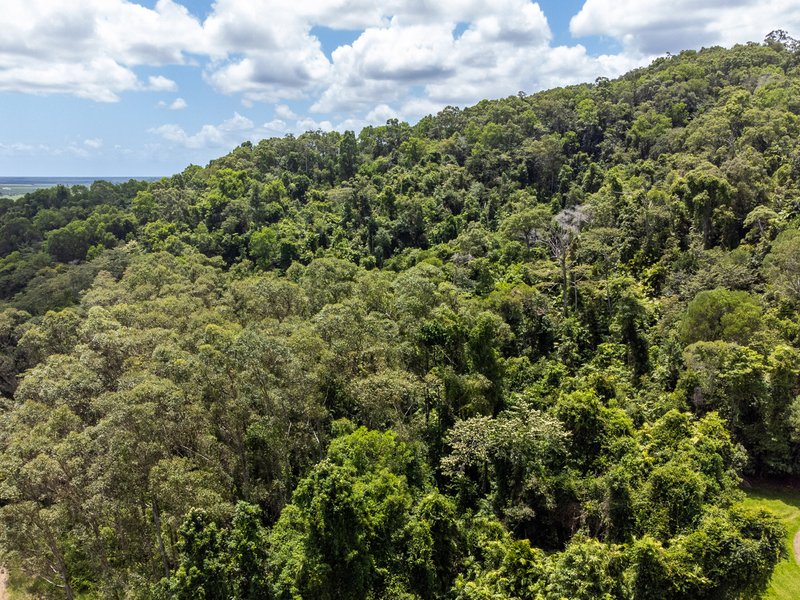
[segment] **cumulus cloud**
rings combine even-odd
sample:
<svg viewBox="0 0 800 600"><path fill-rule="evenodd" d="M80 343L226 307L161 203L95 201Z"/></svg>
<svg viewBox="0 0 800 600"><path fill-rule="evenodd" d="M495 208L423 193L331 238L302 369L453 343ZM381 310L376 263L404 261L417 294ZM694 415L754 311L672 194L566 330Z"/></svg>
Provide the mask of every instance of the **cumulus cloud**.
<svg viewBox="0 0 800 600"><path fill-rule="evenodd" d="M118 101L120 93L138 90L175 90L175 84L162 76L153 76L145 83L140 80L134 70L138 65L159 66L184 63L188 52L194 48L206 52L202 26L183 6L171 0L158 0L153 9L125 0L65 0L59 3L48 0L5 0L0 17L0 90L39 94L64 93L103 102Z"/></svg>
<svg viewBox="0 0 800 600"><path fill-rule="evenodd" d="M100 149L103 145L103 140L99 138L90 138L83 141L84 145L92 149Z"/></svg>
<svg viewBox="0 0 800 600"><path fill-rule="evenodd" d="M390 119L400 117L398 111L385 104L380 104L375 107L366 115L365 120L368 123L375 124L384 123Z"/></svg>
<svg viewBox="0 0 800 600"><path fill-rule="evenodd" d="M641 56L590 56L583 46L552 46L552 34L545 15L537 4L522 0L502 0L490 4L476 2L439 8L440 20L422 24L409 17L392 17L385 25L367 29L352 44L338 48L332 55L333 76L311 109L322 112L344 112L353 107L366 111L381 103L392 105L395 116L414 119L451 104L465 105L484 98L506 96L522 90L530 92L553 86L591 80L601 75L613 76L641 63Z"/></svg>
<svg viewBox="0 0 800 600"><path fill-rule="evenodd" d="M173 92L177 90L177 84L173 81L163 76L157 75L159 76L150 76L148 79L147 89L151 91L162 92Z"/></svg>
<svg viewBox="0 0 800 600"><path fill-rule="evenodd" d="M298 115L288 106L284 104L280 104L275 107L275 112L276 116L280 118L289 120L298 118Z"/></svg>
<svg viewBox="0 0 800 600"><path fill-rule="evenodd" d="M68 93L76 96L101 102L113 102L119 99L118 92L137 89L140 83L133 72L106 58L98 58L85 63L75 64L38 62L31 64L23 60L18 63L5 62L0 54L0 91L7 91L37 94Z"/></svg>
<svg viewBox="0 0 800 600"><path fill-rule="evenodd" d="M181 126L174 124L165 124L150 130L150 132L158 135L165 140L190 149L222 148L235 146L244 138L249 138L255 124L248 118L236 112L233 117L217 125L209 124L202 126L200 130L193 134L188 134Z"/></svg>
<svg viewBox="0 0 800 600"><path fill-rule="evenodd" d="M290 128L284 120L280 119L274 119L263 124L263 129L271 136L281 136L285 134L290 132Z"/></svg>
<svg viewBox="0 0 800 600"><path fill-rule="evenodd" d="M297 120L293 129L297 132L308 131L315 131L319 130L324 131L331 131L335 129L334 125L328 120L318 121L310 117L306 117Z"/></svg>
<svg viewBox="0 0 800 600"><path fill-rule="evenodd" d="M249 101L274 102L281 99L300 97L328 76L330 65L318 39L310 34L311 24L304 13L313 10L315 2L279 0L216 0L212 14L204 21L204 33L213 55L218 59L206 73L206 79L219 91L226 94L241 94Z"/></svg>
<svg viewBox="0 0 800 600"><path fill-rule="evenodd" d="M570 30L574 36L602 35L614 38L621 42L627 51L650 55L709 45L729 45L749 41L759 41L773 29L784 29L791 32L800 30L800 11L795 0L707 0L701 3L691 0L651 0L644 2L637 0L586 0L581 10L571 19Z"/></svg>
<svg viewBox="0 0 800 600"><path fill-rule="evenodd" d="M463 88L464 94L451 94L447 100L474 100L502 79L502 87L494 89L493 97L537 84L532 80L510 82L526 62L536 64L532 50L547 51L552 36L545 16L538 4L525 0L455 0L441 4L417 0L348 1L338 0L322 3L312 0L218 0L203 26L209 46L215 48L217 58L206 69L206 80L223 94L241 94L246 102L269 102L306 97L314 98L312 110L319 112L350 112L374 108L380 102L401 102L417 87L439 82L450 88L450 83L468 77L472 82ZM329 59L312 31L317 26L352 29L362 32L353 43L336 48ZM466 24L467 30L460 33L459 24ZM512 52L515 60L505 59ZM270 13L271 19L259 18Z"/></svg>
<svg viewBox="0 0 800 600"><path fill-rule="evenodd" d="M554 47L548 20L538 4L529 0L455 0L435 3L422 0L333 0L323 3L316 0L218 0L203 26L208 46L215 48L215 59L206 66L205 78L218 92L240 95L246 107L258 102L276 103L303 98L310 99L311 112L333 116L340 122L372 122L378 114L413 119L451 104L468 104L486 97L497 97L561 84L590 80L602 75L613 76L642 63L642 54L591 57L582 46ZM328 58L314 34L315 27L360 31L353 42L334 49ZM276 109L275 117L287 123L295 118ZM258 18L270 13L271 19Z"/></svg>
<svg viewBox="0 0 800 600"><path fill-rule="evenodd" d="M182 110L186 108L188 104L184 99L179 97L174 100L170 103L163 100L159 101L156 106L161 109Z"/></svg>

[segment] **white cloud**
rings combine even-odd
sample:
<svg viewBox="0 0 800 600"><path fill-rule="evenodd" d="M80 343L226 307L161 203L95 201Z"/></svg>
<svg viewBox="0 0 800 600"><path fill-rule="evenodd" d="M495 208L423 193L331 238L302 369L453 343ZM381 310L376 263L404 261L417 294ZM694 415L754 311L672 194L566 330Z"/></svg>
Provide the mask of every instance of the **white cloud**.
<svg viewBox="0 0 800 600"><path fill-rule="evenodd" d="M91 138L81 141L72 141L56 145L45 144L11 143L4 143L0 142L0 156L50 156L54 157L65 156L69 156L81 158L89 158L97 153L91 152L101 148L104 144L102 139L96 138Z"/></svg>
<svg viewBox="0 0 800 600"><path fill-rule="evenodd" d="M311 108L317 112L343 111L350 107L365 109L382 102L389 103L407 100L416 87L423 86L427 95L435 94L438 105L474 101L486 96L495 97L515 92L532 83L522 81L521 72L528 71L537 54L548 49L551 33L546 19L538 5L524 0L499 0L492 3L456 3L439 8L438 20L422 22L418 14L395 15L382 26L368 28L350 45L340 47L333 52L333 75L330 83ZM456 23L469 23L467 30L457 38Z"/></svg>
<svg viewBox="0 0 800 600"><path fill-rule="evenodd" d="M382 115L378 109L381 109L381 104L369 113L367 117L373 117L375 123L384 123L389 118L395 117L414 122L429 114L434 114L443 108L442 102L433 100L425 96L421 97L411 97L405 100L399 108L392 116ZM386 118L381 117L386 116Z"/></svg>
<svg viewBox="0 0 800 600"><path fill-rule="evenodd" d="M26 155L34 153L37 149L41 149L34 145L23 143L4 143L0 142L0 156L7 156Z"/></svg>
<svg viewBox="0 0 800 600"><path fill-rule="evenodd" d="M204 23L204 32L212 54L220 60L213 62L206 75L207 81L219 91L226 94L242 94L246 101L276 102L282 99L298 98L329 76L330 64L322 50L319 40L310 33L312 24L307 13L321 10L317 2L278 0L217 0L213 6L213 12Z"/></svg>
<svg viewBox="0 0 800 600"><path fill-rule="evenodd" d="M279 117L283 119L289 119L287 120L297 119L298 115L288 106L284 104L275 106L275 114Z"/></svg>
<svg viewBox="0 0 800 600"><path fill-rule="evenodd" d="M101 102L113 102L119 99L118 92L138 89L139 83L134 73L128 69L119 65L112 60L101 58L80 64L53 63L39 62L25 65L25 61L3 67L3 59L0 55L0 91L11 91L38 94L66 93Z"/></svg>
<svg viewBox="0 0 800 600"><path fill-rule="evenodd" d="M381 0L334 0L324 3L312 0L218 0L204 26L208 47L213 47L216 59L206 69L206 80L225 94L241 94L246 107L254 102L277 102L311 96L315 112L353 113L371 110L376 104L402 102L424 85L440 82L446 87L466 76L472 80L461 87L462 93L450 94L447 101L475 101L489 89L496 97L536 83L511 81L513 73L536 57L531 49L547 50L552 36L546 19L538 4L525 0L456 0L434 3L423 0ZM363 30L354 43L337 48L328 60L312 30L315 26ZM461 23L469 24L466 32L456 36L456 26ZM511 53L515 55L514 61L504 59Z"/></svg>
<svg viewBox="0 0 800 600"><path fill-rule="evenodd" d="M149 76L147 88L149 91L164 92L173 92L177 90L177 84L173 81L163 76L160 75L156 76Z"/></svg>
<svg viewBox="0 0 800 600"><path fill-rule="evenodd" d="M186 108L189 104L182 98L177 98L170 103L163 100L158 101L156 105L159 109L181 110Z"/></svg>
<svg viewBox="0 0 800 600"><path fill-rule="evenodd" d="M324 131L330 131L334 130L333 124L328 120L317 121L309 117L305 117L297 121L293 131L300 132L321 130Z"/></svg>
<svg viewBox="0 0 800 600"><path fill-rule="evenodd" d="M232 147L240 143L243 138L250 138L253 132L254 124L250 119L241 115L237 112L233 117L218 125L203 125L200 130L193 134L188 134L181 126L174 124L166 124L150 130L150 132L158 135L168 141L190 149L199 149Z"/></svg>
<svg viewBox="0 0 800 600"><path fill-rule="evenodd" d="M380 104L367 113L365 118L366 122L372 124L382 124L390 119L399 117L400 115L396 110L385 104Z"/></svg>
<svg viewBox="0 0 800 600"><path fill-rule="evenodd" d="M205 51L205 43L201 25L184 7L170 0L158 0L153 9L125 0L4 0L0 20L0 90L39 94L64 93L103 102L118 101L120 93L146 89L174 90L174 83L161 76L151 77L147 84L141 83L133 69L140 65L158 66L184 63L186 54L194 49Z"/></svg>
<svg viewBox="0 0 800 600"><path fill-rule="evenodd" d="M290 132L290 128L288 127L286 122L280 119L275 119L268 122L263 125L263 129L271 136L281 136L285 134Z"/></svg>
<svg viewBox="0 0 800 600"><path fill-rule="evenodd" d="M257 102L277 103L275 118L288 123L299 118L282 101L309 98L312 112L335 118L337 122L372 123L385 116L414 119L452 104L465 105L484 98L506 96L521 90L534 91L554 85L592 80L601 75L614 76L642 63L642 53L590 57L583 46L551 46L552 34L547 19L538 4L529 0L456 0L435 3L424 0L332 0L323 4L315 0L218 0L204 26L208 47L215 48L215 58L206 68L205 79L220 92L239 95L247 108ZM327 57L313 33L315 26L361 30L353 43L338 47ZM270 13L271 19L258 18Z"/></svg>
<svg viewBox="0 0 800 600"><path fill-rule="evenodd" d="M70 155L75 156L81 158L86 158L90 156L90 152L84 147L75 143L71 143L67 145L67 146L53 150L52 153L57 156L60 155Z"/></svg>
<svg viewBox="0 0 800 600"><path fill-rule="evenodd" d="M382 26L367 29L352 44L338 48L332 54L333 77L312 106L312 110L325 113L349 114L355 109L372 121L377 117L376 106L385 105L381 110L388 115L413 120L451 104L462 105L473 103L481 99L507 96L522 90L529 92L554 86L592 80L601 75L614 76L642 63L641 55L628 55L591 57L583 46L551 46L552 35L546 18L538 5L525 0L498 0L490 5L482 2L439 4L438 21L420 23L409 16L394 16ZM466 31L457 36L456 23L467 23Z"/></svg>
<svg viewBox="0 0 800 600"><path fill-rule="evenodd" d="M759 41L773 29L784 29L794 33L800 31L800 11L796 0L706 0L700 3L695 0L651 0L644 2L637 0L586 0L580 12L571 19L570 30L574 36L600 35L615 38L623 44L627 51L651 55L713 45L729 45L750 41Z"/></svg>

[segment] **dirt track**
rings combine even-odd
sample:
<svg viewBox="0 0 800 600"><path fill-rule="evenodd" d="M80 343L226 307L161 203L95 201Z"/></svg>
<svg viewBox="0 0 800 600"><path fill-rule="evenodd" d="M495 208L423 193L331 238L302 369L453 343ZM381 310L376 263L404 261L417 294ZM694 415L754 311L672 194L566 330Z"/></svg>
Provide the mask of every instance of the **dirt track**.
<svg viewBox="0 0 800 600"><path fill-rule="evenodd" d="M800 531L798 531L795 536L793 542L794 554L796 563L800 564ZM2 600L2 596L0 596L0 600Z"/></svg>

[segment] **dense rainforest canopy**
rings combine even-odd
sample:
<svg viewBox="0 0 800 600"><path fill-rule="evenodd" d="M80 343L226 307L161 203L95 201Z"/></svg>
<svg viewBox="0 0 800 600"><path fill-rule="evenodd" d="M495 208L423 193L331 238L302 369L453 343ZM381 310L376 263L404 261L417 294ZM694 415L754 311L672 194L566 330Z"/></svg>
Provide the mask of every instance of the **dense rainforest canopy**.
<svg viewBox="0 0 800 600"><path fill-rule="evenodd" d="M48 189L0 202L0 500L2 560L30 576L38 595L73 598L488 599L733 599L759 596L783 551L783 529L773 515L741 505L742 476L800 476L800 46L778 32L760 44L682 52L619 78L444 110L413 125L395 121L355 133L315 132L243 144L226 156L158 182Z"/></svg>

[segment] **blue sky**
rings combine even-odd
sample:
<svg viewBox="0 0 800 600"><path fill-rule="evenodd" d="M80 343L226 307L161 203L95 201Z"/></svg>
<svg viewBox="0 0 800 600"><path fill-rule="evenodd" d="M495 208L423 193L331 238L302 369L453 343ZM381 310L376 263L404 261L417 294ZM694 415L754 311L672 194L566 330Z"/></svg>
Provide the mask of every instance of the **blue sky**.
<svg viewBox="0 0 800 600"><path fill-rule="evenodd" d="M243 141L313 129L357 129L395 117L413 122L449 104L464 106L481 100L620 74L665 53L711 45L762 40L769 31L780 28L800 36L800 9L794 0L540 0L269 0L4 0L0 27L0 176L85 176L168 175L224 154Z"/></svg>

